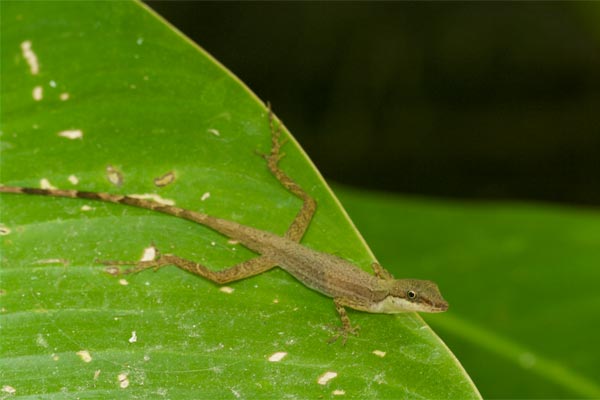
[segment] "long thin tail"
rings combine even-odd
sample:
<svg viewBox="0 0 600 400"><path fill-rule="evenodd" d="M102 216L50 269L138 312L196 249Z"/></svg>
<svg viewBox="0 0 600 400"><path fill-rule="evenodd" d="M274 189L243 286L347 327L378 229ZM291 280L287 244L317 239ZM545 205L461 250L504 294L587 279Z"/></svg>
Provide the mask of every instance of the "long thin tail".
<svg viewBox="0 0 600 400"><path fill-rule="evenodd" d="M183 218L202 224L211 226L210 222L213 218L205 214L192 211L169 205L162 204L158 202L130 196L105 193L92 192L73 190L49 189L44 189L24 187L4 186L0 186L0 192L5 193L39 195L55 197L61 197L85 199L127 205L159 212Z"/></svg>
<svg viewBox="0 0 600 400"><path fill-rule="evenodd" d="M235 222L211 216L206 214L188 210L174 206L162 204L158 202L132 196L95 192L80 191L76 190L46 189L23 187L4 186L0 185L0 193L24 194L83 199L121 204L159 212L192 221L208 227L222 234L239 241L246 246L255 240L252 239L265 233ZM252 248L260 250L260 246L249 246Z"/></svg>

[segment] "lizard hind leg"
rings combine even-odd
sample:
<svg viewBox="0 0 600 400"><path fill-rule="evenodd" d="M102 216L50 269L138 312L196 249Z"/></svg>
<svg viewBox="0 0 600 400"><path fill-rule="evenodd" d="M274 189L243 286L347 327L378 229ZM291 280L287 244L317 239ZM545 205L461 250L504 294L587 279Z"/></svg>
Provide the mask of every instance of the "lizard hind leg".
<svg viewBox="0 0 600 400"><path fill-rule="evenodd" d="M285 237L291 240L298 242L301 240L309 225L313 217L316 210L316 201L299 185L279 168L279 162L283 155L281 148L285 142L281 138L282 128L282 124L276 120L272 112L270 104L268 104L268 113L271 132L271 152L262 156L267 162L268 169L283 187L303 201L302 207L288 228Z"/></svg>
<svg viewBox="0 0 600 400"><path fill-rule="evenodd" d="M276 266L276 263L263 256L254 258L225 269L214 271L196 262L182 258L172 254L162 254L157 256L154 260L148 261L131 262L123 261L104 261L101 263L111 266L106 271L114 275L136 273L148 269L154 269L155 271L164 266L172 265L197 275L199 275L217 284L223 284L239 280L259 274L268 270ZM132 267L127 269L122 270L113 267L119 265L132 265Z"/></svg>

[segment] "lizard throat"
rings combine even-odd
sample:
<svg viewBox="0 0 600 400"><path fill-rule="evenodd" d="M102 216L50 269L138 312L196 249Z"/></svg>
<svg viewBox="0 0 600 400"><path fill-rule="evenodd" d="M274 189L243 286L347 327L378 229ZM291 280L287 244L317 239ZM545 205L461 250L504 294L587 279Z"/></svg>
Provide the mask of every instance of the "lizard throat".
<svg viewBox="0 0 600 400"><path fill-rule="evenodd" d="M379 302L372 305L368 311L374 313L380 313L393 314L407 312L424 312L433 313L446 311L448 307L446 304L430 304L426 302L412 302L399 297L389 296Z"/></svg>

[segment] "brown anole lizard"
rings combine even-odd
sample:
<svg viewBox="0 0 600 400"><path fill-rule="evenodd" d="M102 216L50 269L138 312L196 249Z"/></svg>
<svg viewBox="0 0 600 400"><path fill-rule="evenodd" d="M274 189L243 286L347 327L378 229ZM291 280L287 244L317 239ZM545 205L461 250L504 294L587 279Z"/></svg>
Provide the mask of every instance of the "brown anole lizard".
<svg viewBox="0 0 600 400"><path fill-rule="evenodd" d="M8 186L0 186L0 193L28 194L85 199L122 204L160 212L189 220L207 226L256 252L259 256L226 269L215 271L195 262L170 254L158 254L153 260L136 262L108 261L102 263L110 265L135 265L134 267L112 273L133 273L148 269L157 269L164 266L172 265L201 276L217 284L223 284L253 276L278 266L288 272L306 286L332 298L342 323L338 333L331 341L342 337L345 344L348 334L358 335L358 326L352 326L344 307L373 313L432 312L444 312L448 307L436 284L430 281L411 279L396 279L385 269L376 262L371 263L375 275L370 274L342 258L326 253L313 250L299 243L309 225L316 210L316 201L278 167L281 156L281 123L275 127L274 118L269 107L269 118L272 136L272 145L270 153L264 155L269 170L284 187L303 201L302 207L283 237L272 233L201 213L125 195L79 191L75 190L43 189Z"/></svg>

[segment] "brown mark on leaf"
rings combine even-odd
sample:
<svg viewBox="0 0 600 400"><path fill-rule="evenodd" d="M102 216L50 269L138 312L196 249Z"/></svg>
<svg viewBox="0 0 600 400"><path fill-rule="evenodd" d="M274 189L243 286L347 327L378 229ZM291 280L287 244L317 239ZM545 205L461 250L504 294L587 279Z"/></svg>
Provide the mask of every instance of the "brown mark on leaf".
<svg viewBox="0 0 600 400"><path fill-rule="evenodd" d="M174 182L175 178L175 175L173 171L170 171L165 174L159 177L154 178L154 184L159 187L163 187L168 185Z"/></svg>
<svg viewBox="0 0 600 400"><path fill-rule="evenodd" d="M108 165L106 168L107 179L114 185L119 186L121 186L123 182L123 174L117 169L111 165Z"/></svg>

